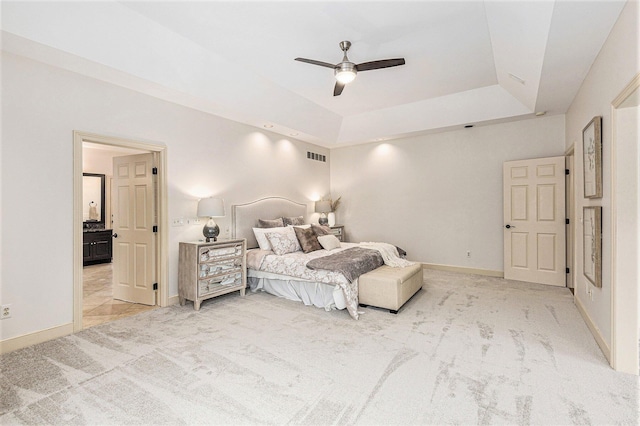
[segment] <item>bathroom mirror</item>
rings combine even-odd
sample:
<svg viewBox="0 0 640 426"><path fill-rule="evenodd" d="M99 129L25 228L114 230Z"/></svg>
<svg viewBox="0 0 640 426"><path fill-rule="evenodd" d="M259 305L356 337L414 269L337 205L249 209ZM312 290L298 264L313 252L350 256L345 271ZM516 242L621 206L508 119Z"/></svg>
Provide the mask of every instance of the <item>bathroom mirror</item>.
<svg viewBox="0 0 640 426"><path fill-rule="evenodd" d="M85 224L105 224L105 175L103 174L83 173L83 220Z"/></svg>

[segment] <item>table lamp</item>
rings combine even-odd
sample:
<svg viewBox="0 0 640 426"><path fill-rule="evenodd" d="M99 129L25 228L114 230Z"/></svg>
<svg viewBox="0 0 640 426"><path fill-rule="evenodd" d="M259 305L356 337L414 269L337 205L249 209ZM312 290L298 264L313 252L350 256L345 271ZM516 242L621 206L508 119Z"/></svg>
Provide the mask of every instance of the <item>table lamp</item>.
<svg viewBox="0 0 640 426"><path fill-rule="evenodd" d="M215 222L213 218L216 217L224 217L225 215L223 200L218 198L204 198L199 201L197 211L197 217L208 217L209 219L203 229L203 234L206 238L206 242L210 242L211 240L216 241L220 231L219 227Z"/></svg>
<svg viewBox="0 0 640 426"><path fill-rule="evenodd" d="M320 225L328 225L328 220L326 214L332 211L331 204L330 200L315 201L315 212L322 214L318 221Z"/></svg>

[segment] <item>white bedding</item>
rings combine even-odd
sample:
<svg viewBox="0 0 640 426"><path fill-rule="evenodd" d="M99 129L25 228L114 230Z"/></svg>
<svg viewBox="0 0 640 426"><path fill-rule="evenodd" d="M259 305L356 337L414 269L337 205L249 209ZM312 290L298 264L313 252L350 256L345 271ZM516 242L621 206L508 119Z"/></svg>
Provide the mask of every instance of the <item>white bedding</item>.
<svg viewBox="0 0 640 426"><path fill-rule="evenodd" d="M261 278L263 282L252 280L252 292L260 289L281 297L285 297L291 300L300 300L306 304L310 304L327 309L346 307L352 317L358 320L357 279L350 283L340 272L321 270L313 270L306 267L306 263L313 259L334 254L359 245L352 243L341 243L341 247L330 251L326 250L318 250L306 254L301 251L280 255L276 255L269 251L251 250L247 252L248 278ZM339 287L341 295L335 298L335 287ZM332 295L333 301L325 299L330 294ZM280 285L276 287L276 279ZM264 274L276 274L271 276Z"/></svg>
<svg viewBox="0 0 640 426"><path fill-rule="evenodd" d="M303 302L306 305L312 305L329 311L335 309L341 310L346 308L346 302L341 287L333 285L295 279L282 275L259 271L249 270L248 277L248 281L251 291L264 291L270 294L290 300Z"/></svg>
<svg viewBox="0 0 640 426"><path fill-rule="evenodd" d="M298 278L304 280L336 285L338 285L349 282L340 272L321 270L313 270L306 267L308 261L321 257L328 256L359 245L354 243L341 243L341 247L330 251L326 250L318 250L308 253L299 251L282 255L275 255L272 251L252 250L247 251L247 263L252 269Z"/></svg>
<svg viewBox="0 0 640 426"><path fill-rule="evenodd" d="M385 243L344 243L338 248L331 250L318 250L307 253L300 251L276 256L272 251L258 250L249 250L247 254L248 278L255 278L250 283L252 291L259 289L264 290L274 295L329 309L344 304L352 317L358 320L358 279L351 282L340 272L306 268L307 263L311 260L331 255L350 248L359 247L373 249L380 252L386 264L393 267L404 267L414 263L398 257L395 246ZM342 290L343 300L336 300L332 295L333 302L327 298L335 293L335 289L324 288L328 285L337 287Z"/></svg>

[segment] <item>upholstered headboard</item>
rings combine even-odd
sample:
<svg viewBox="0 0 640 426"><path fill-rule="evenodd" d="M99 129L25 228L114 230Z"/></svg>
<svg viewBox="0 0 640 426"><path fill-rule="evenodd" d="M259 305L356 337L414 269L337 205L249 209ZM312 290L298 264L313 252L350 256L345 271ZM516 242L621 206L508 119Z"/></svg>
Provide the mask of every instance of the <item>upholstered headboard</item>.
<svg viewBox="0 0 640 426"><path fill-rule="evenodd" d="M252 228L258 227L258 219L273 219L281 217L291 217L302 216L307 220L307 204L301 203L280 197L268 197L248 203L235 205L232 206L232 238L245 238L247 241L247 248L253 248L258 247Z"/></svg>

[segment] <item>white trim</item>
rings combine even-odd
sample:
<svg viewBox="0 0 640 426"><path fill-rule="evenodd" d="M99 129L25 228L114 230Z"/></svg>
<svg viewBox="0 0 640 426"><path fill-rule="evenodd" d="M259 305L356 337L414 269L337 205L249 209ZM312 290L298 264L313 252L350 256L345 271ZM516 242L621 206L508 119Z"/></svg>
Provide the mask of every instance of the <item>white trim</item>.
<svg viewBox="0 0 640 426"><path fill-rule="evenodd" d="M575 240L576 224L577 220L576 216L575 189L575 158L574 143L565 152L565 169L569 170L568 183L565 183L565 212L566 216L569 220L569 224L565 229L565 249L567 260L566 267L570 271L568 275L570 283L566 283L567 287L575 290L576 286L575 255Z"/></svg>
<svg viewBox="0 0 640 426"><path fill-rule="evenodd" d="M588 314L586 310L582 304L579 298L575 297L574 302L583 319L591 332L595 340L608 362L611 363L611 351L605 340L602 336L599 330Z"/></svg>
<svg viewBox="0 0 640 426"><path fill-rule="evenodd" d="M73 277L74 281L73 304L73 328L74 332L82 330L82 197L78 196L82 189L82 143L86 142L149 151L158 154L158 232L157 268L158 290L158 295L157 299L159 306L164 307L169 305L168 286L168 272L166 259L168 258L168 236L169 232L168 221L167 170L167 146L131 140L115 137L111 137L78 131L73 131L73 147L74 161L73 174L74 204L73 221L74 237L73 260L74 268Z"/></svg>
<svg viewBox="0 0 640 426"><path fill-rule="evenodd" d="M449 265L436 264L426 263L422 263L424 269L430 269L469 274L488 276L502 278L504 278L504 271L483 269L465 267Z"/></svg>
<svg viewBox="0 0 640 426"><path fill-rule="evenodd" d="M170 296L168 299L167 306L169 306L179 304L179 296L177 295L173 295L175 296Z"/></svg>
<svg viewBox="0 0 640 426"><path fill-rule="evenodd" d="M12 338L0 341L0 355L33 345L68 335L72 334L74 331L74 323L69 323L63 325Z"/></svg>
<svg viewBox="0 0 640 426"><path fill-rule="evenodd" d="M618 185L616 172L617 168L617 136L616 132L617 122L617 110L640 86L640 72L631 81L611 103L611 183L610 187L611 201L611 279L611 354L609 360L612 367L616 370L638 375L638 352L634 354L629 351L638 350L637 333L640 326L638 322L634 325L624 324L628 322L630 318L623 318L622 310L638 312L640 302L636 299L627 297L623 294L618 295L617 260L617 228L618 208L617 195ZM623 304L627 309L618 307ZM627 344L618 345L621 341ZM622 345L626 349L618 349ZM635 303L635 307L631 306Z"/></svg>
<svg viewBox="0 0 640 426"><path fill-rule="evenodd" d="M73 243L73 332L77 332L82 330L83 295L82 246L83 241L82 224L83 220L82 215L82 195L82 177L83 172L82 153L82 135L74 130L73 155L73 213L72 217Z"/></svg>

